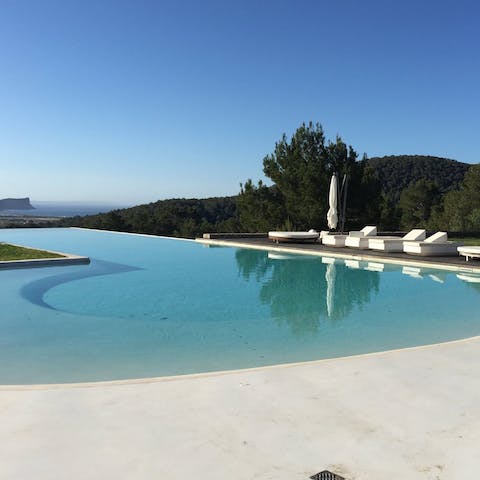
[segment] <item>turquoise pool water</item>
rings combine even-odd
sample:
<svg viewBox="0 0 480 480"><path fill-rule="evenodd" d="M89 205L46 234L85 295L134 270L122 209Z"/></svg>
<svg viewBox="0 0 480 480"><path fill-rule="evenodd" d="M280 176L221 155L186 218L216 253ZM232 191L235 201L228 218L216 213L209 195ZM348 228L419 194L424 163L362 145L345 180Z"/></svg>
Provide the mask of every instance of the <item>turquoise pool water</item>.
<svg viewBox="0 0 480 480"><path fill-rule="evenodd" d="M57 383L135 378L234 369L342 356L446 341L480 334L480 285L460 279L455 273L362 262L349 262L317 257L283 255L250 249L211 248L189 241L70 229L20 229L0 231L1 241L91 256L90 265L0 271L0 384Z"/></svg>

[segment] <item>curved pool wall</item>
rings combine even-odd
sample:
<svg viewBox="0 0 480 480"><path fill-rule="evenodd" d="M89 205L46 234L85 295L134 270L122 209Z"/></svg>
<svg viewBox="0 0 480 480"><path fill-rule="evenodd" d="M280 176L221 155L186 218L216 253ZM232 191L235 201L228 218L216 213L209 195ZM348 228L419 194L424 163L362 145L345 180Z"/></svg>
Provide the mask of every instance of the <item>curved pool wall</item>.
<svg viewBox="0 0 480 480"><path fill-rule="evenodd" d="M259 250L232 248L208 248L198 243L164 238L72 229L13 229L2 231L2 241L90 256L92 264L24 270L0 271L0 384L27 384L81 382L162 376L244 368L345 356L449 341L480 334L480 284L464 282L454 272L296 255L281 255Z"/></svg>

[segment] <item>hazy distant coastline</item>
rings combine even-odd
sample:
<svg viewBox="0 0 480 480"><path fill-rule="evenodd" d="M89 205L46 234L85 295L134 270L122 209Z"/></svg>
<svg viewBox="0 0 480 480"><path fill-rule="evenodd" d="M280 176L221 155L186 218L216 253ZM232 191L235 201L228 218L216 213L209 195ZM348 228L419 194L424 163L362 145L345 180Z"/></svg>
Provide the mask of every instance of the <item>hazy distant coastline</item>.
<svg viewBox="0 0 480 480"><path fill-rule="evenodd" d="M7 217L55 217L60 218L76 216L94 215L100 213L104 213L113 210L126 207L125 205L103 204L72 202L31 201L31 209L19 208L0 208L0 216Z"/></svg>

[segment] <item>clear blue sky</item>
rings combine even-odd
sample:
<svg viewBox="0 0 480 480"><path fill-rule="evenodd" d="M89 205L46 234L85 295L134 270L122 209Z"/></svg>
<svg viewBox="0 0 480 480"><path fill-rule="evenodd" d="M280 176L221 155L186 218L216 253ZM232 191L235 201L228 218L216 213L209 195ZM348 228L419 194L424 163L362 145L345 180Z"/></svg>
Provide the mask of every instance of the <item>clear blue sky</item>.
<svg viewBox="0 0 480 480"><path fill-rule="evenodd" d="M131 204L171 197L200 197L238 193L239 181L262 178L262 160L285 131L289 136L303 121L320 121L330 139L339 134L360 153L371 156L393 154L431 154L473 163L479 162L478 137L480 130L480 7L476 1L408 0L217 0L178 1L112 0L44 1L0 0L0 197L29 195L35 200L89 200Z"/></svg>

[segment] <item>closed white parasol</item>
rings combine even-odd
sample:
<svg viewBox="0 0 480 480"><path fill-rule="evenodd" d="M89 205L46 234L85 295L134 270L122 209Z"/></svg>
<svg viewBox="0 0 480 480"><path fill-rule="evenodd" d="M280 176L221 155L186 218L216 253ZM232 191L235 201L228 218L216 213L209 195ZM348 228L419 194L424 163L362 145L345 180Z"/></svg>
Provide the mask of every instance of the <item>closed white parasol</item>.
<svg viewBox="0 0 480 480"><path fill-rule="evenodd" d="M329 194L329 209L327 213L327 224L330 229L334 229L337 227L338 219L337 207L338 203L338 182L336 173L334 173L331 178Z"/></svg>

